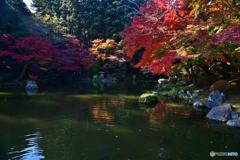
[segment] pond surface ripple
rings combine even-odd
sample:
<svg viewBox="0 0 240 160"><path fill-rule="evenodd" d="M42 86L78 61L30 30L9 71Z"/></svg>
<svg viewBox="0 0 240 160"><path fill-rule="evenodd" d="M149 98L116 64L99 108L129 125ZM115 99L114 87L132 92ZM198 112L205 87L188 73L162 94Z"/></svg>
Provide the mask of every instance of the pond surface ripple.
<svg viewBox="0 0 240 160"><path fill-rule="evenodd" d="M205 160L212 159L209 155L210 151L229 152L240 152L240 133L239 129L233 129L217 123L206 121L204 114L195 112L186 107L177 107L171 104L164 106L158 104L153 108L149 109L137 103L137 95L133 94L89 94L67 93L42 93L34 96L28 96L24 94L1 94L0 99L0 160L96 160L165 160L169 159L176 160ZM216 157L220 159L226 160L226 157Z"/></svg>

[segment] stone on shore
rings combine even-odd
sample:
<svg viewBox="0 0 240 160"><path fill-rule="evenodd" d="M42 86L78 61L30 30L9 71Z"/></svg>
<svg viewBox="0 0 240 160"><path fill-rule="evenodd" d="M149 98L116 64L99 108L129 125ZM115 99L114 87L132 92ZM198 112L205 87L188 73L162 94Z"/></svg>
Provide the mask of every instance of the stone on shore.
<svg viewBox="0 0 240 160"><path fill-rule="evenodd" d="M231 104L226 104L228 103L224 104L223 104L219 106L212 108L207 115L207 118L213 120L224 122L228 122L227 121L232 118L231 117L232 108Z"/></svg>
<svg viewBox="0 0 240 160"><path fill-rule="evenodd" d="M240 127L240 119L230 119L232 120L228 120L226 124L231 127Z"/></svg>
<svg viewBox="0 0 240 160"><path fill-rule="evenodd" d="M225 97L224 93L217 90L213 91L212 91L209 96L208 99L207 105L209 109L210 108L211 108L219 106L224 103L225 99Z"/></svg>

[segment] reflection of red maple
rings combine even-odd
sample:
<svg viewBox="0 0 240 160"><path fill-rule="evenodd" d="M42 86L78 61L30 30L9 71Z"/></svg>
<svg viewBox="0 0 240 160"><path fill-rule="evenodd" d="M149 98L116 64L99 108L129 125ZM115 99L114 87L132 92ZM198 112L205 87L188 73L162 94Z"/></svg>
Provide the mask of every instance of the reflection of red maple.
<svg viewBox="0 0 240 160"><path fill-rule="evenodd" d="M114 115L106 111L108 110L104 107L99 106L101 105L97 105L93 107L92 108L91 112L94 119L95 120L99 122L102 122L109 123L113 122L115 117L114 116Z"/></svg>
<svg viewBox="0 0 240 160"><path fill-rule="evenodd" d="M162 99L154 108L154 109L150 114L150 118L153 119L164 118L166 115L166 105L164 101Z"/></svg>

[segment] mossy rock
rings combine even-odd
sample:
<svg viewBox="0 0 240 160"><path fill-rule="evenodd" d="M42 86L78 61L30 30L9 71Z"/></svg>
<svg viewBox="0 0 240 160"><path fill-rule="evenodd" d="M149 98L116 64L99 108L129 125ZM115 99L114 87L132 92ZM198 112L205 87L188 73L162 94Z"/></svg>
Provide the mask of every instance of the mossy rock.
<svg viewBox="0 0 240 160"><path fill-rule="evenodd" d="M141 103L147 104L154 103L158 102L158 96L152 93L145 93L143 94L139 97L138 102Z"/></svg>
<svg viewBox="0 0 240 160"><path fill-rule="evenodd" d="M177 96L178 92L177 92L176 88L172 88L169 90L163 91L159 93L161 96L165 96L170 97Z"/></svg>

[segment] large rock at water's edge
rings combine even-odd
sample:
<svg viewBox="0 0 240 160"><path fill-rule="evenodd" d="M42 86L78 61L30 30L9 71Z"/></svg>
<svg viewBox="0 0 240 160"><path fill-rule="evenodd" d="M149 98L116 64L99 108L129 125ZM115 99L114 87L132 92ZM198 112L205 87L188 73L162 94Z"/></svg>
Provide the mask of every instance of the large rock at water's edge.
<svg viewBox="0 0 240 160"><path fill-rule="evenodd" d="M139 98L138 101L139 103L143 103L147 104L150 103L154 103L158 101L158 98L155 94L151 93L144 93L146 94L142 94Z"/></svg>
<svg viewBox="0 0 240 160"><path fill-rule="evenodd" d="M225 99L225 97L224 93L217 90L216 91L212 91L209 96L208 98L207 107L210 108L216 107L219 106L224 103Z"/></svg>
<svg viewBox="0 0 240 160"><path fill-rule="evenodd" d="M225 104L221 105L217 107L212 108L207 115L207 118L213 120L224 122L228 121L231 117L232 108L231 104Z"/></svg>
<svg viewBox="0 0 240 160"><path fill-rule="evenodd" d="M232 120L228 120L226 124L231 127L240 127L240 119L230 119Z"/></svg>
<svg viewBox="0 0 240 160"><path fill-rule="evenodd" d="M235 111L234 111L232 112L231 113L231 119L236 119L234 120L239 119L240 119L240 113Z"/></svg>

